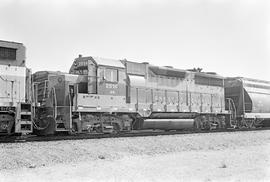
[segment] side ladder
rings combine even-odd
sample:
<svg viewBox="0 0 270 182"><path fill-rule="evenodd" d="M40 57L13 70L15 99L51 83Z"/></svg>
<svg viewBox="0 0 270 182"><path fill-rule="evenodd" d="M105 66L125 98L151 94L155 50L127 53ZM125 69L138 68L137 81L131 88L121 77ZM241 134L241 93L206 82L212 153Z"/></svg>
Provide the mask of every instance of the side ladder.
<svg viewBox="0 0 270 182"><path fill-rule="evenodd" d="M17 106L16 114L15 125L15 133L19 133L24 134L32 133L33 131L32 113L32 107L30 103L18 103Z"/></svg>

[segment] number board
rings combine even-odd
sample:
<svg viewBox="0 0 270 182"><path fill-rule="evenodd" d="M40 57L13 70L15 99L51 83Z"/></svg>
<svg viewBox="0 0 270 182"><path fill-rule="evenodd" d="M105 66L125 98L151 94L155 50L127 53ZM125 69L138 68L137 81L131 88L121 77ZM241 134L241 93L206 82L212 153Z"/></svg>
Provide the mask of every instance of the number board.
<svg viewBox="0 0 270 182"><path fill-rule="evenodd" d="M15 107L3 106L1 108L0 106L0 111L15 111Z"/></svg>

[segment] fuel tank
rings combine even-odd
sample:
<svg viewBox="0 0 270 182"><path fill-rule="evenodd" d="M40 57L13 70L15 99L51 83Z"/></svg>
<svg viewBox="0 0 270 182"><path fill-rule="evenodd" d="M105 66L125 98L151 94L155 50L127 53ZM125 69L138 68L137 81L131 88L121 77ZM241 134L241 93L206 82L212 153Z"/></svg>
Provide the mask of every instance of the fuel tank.
<svg viewBox="0 0 270 182"><path fill-rule="evenodd" d="M144 120L143 129L152 129L169 130L175 130L188 129L193 128L194 124L194 119L146 119Z"/></svg>

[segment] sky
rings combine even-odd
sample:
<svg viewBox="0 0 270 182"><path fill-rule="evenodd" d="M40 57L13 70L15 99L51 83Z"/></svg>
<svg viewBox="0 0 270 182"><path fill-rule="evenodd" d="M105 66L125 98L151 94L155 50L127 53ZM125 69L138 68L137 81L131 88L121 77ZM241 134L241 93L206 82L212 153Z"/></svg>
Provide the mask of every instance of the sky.
<svg viewBox="0 0 270 182"><path fill-rule="evenodd" d="M147 62L160 66L171 66L181 69L203 68L205 72L216 72L223 76L240 76L261 79L270 81L270 3L264 0L42 0L1 0L0 7L0 39L10 41L21 42L27 47L26 60L27 65L33 72L43 70L56 70L68 72L73 61L80 53L84 56L94 56L117 59L125 59L137 62Z"/></svg>

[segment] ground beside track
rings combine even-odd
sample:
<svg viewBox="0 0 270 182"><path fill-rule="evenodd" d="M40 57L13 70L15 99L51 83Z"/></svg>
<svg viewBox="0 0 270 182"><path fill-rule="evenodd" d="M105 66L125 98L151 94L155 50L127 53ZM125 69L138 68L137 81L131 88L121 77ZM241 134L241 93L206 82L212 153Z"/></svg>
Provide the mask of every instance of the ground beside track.
<svg viewBox="0 0 270 182"><path fill-rule="evenodd" d="M0 144L0 181L270 181L270 130L260 131L224 133L210 133L183 135L148 137L100 139L44 142Z"/></svg>

